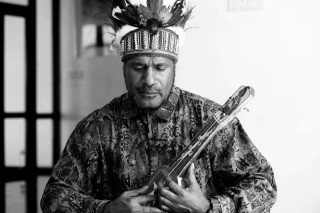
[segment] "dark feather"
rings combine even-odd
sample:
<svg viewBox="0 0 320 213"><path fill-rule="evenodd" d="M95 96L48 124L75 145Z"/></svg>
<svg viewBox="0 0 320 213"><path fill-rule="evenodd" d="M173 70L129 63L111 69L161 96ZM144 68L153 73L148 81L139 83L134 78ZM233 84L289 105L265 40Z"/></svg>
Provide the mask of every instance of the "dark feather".
<svg viewBox="0 0 320 213"><path fill-rule="evenodd" d="M104 11L95 15L95 18L100 20L106 25L111 27L116 32L122 28L126 23L120 20L115 19L112 15L113 9L119 6L119 8L125 8L126 2L125 4L125 0L109 0L104 2L106 5Z"/></svg>
<svg viewBox="0 0 320 213"><path fill-rule="evenodd" d="M171 13L175 13L178 9L179 10L182 12L182 8L184 8L185 0L176 0L173 6L172 5Z"/></svg>
<svg viewBox="0 0 320 213"><path fill-rule="evenodd" d="M139 22L137 22L137 18L134 16L128 13L123 13L124 12L120 13L115 13L115 16L125 23L131 26L139 26Z"/></svg>
<svg viewBox="0 0 320 213"><path fill-rule="evenodd" d="M112 27L116 33L120 29L125 25L138 26L138 20L140 16L139 11L138 13L138 8L130 3L130 1L126 0L110 0L106 1L106 6L105 10L104 15L99 15L97 16L104 20L105 25ZM117 8L118 6L122 12L119 12L114 14L114 18L112 14L113 13L113 9Z"/></svg>
<svg viewBox="0 0 320 213"><path fill-rule="evenodd" d="M154 16L158 14L160 10L163 5L163 0L147 0L147 6L152 12L153 10L153 18L157 18Z"/></svg>
<svg viewBox="0 0 320 213"><path fill-rule="evenodd" d="M185 12L186 13L182 15L184 16L181 16L180 20L174 25L176 25L181 27L184 28L186 23L190 18L192 13L193 8L194 7L190 8Z"/></svg>
<svg viewBox="0 0 320 213"><path fill-rule="evenodd" d="M138 9L140 14L141 14L143 18L147 19L151 19L153 17L152 14L153 16L153 11L152 11L147 7L143 6L145 5L140 4Z"/></svg>
<svg viewBox="0 0 320 213"><path fill-rule="evenodd" d="M178 21L182 18L181 15L183 13L182 9L184 8L184 2L186 1L182 0L177 0L174 4L171 10L172 15L168 22L166 24L169 26L175 26Z"/></svg>
<svg viewBox="0 0 320 213"><path fill-rule="evenodd" d="M118 6L121 8L125 8L126 6L126 2L128 1L124 0L108 0L109 3L110 1L113 5L114 6L110 9L112 9Z"/></svg>
<svg viewBox="0 0 320 213"><path fill-rule="evenodd" d="M127 24L133 26L139 26L140 18L139 7L131 4L128 0L126 0L126 4L125 8L121 8L120 6L121 12L122 13L115 13L114 15L121 20Z"/></svg>
<svg viewBox="0 0 320 213"><path fill-rule="evenodd" d="M184 27L186 23L190 18L192 13L193 7L191 7L184 13L183 14L183 9L185 6L185 0L177 0L174 4L171 10L172 15L168 22L164 25L167 27L172 26L178 26L184 28Z"/></svg>
<svg viewBox="0 0 320 213"><path fill-rule="evenodd" d="M108 0L107 6L105 10L105 14L103 18L106 25L111 26L114 30L116 32L121 29L124 25L128 25L138 27L142 27L146 28L151 27L154 33L156 28L176 26L185 27L186 21L190 18L193 8L189 8L184 14L183 10L185 6L185 0L176 0L174 4L171 8L163 5L163 0L147 0L147 6L141 5L134 5L128 0ZM121 10L117 12L112 16L113 9L117 8L117 6Z"/></svg>

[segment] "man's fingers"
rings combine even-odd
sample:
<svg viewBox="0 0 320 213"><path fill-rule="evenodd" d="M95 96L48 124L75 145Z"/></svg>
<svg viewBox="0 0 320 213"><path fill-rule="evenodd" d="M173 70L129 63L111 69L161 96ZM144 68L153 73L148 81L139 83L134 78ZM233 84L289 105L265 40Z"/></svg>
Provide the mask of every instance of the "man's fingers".
<svg viewBox="0 0 320 213"><path fill-rule="evenodd" d="M188 175L191 176L189 175L194 174L194 163L191 163L189 167L188 168Z"/></svg>
<svg viewBox="0 0 320 213"><path fill-rule="evenodd" d="M132 201L139 203L141 205L143 205L144 204L155 200L155 196L153 195L147 195L143 196L137 196L133 198L132 197Z"/></svg>
<svg viewBox="0 0 320 213"><path fill-rule="evenodd" d="M140 210L137 209L137 211L133 210L134 213L163 213L165 212L157 208L153 207L145 206L140 206L142 207L138 209Z"/></svg>
<svg viewBox="0 0 320 213"><path fill-rule="evenodd" d="M167 211L171 211L171 210L174 205L171 201L166 198L162 196L159 196L159 205L162 210Z"/></svg>
<svg viewBox="0 0 320 213"><path fill-rule="evenodd" d="M122 195L125 197L135 197L141 195L142 195L147 192L148 188L148 186L144 186L144 187L134 190L124 192Z"/></svg>
<svg viewBox="0 0 320 213"><path fill-rule="evenodd" d="M160 209L161 209L168 212L190 212L191 209L183 205L178 203L179 202L173 202L163 197L159 197L159 205Z"/></svg>
<svg viewBox="0 0 320 213"><path fill-rule="evenodd" d="M165 175L165 181L172 192L173 192L178 195L182 195L184 191L183 190L180 186L176 183L167 175L166 177Z"/></svg>
<svg viewBox="0 0 320 213"><path fill-rule="evenodd" d="M194 171L194 163L193 163L189 166L188 171L188 173L187 178L190 185L191 186L195 185L193 184L197 184L197 183Z"/></svg>
<svg viewBox="0 0 320 213"><path fill-rule="evenodd" d="M177 194L176 194L168 189L163 187L164 188L159 188L158 190L158 194L159 196L158 197L162 196L163 197L164 197L169 200L173 201L173 202L177 200L178 198Z"/></svg>
<svg viewBox="0 0 320 213"><path fill-rule="evenodd" d="M171 212L171 209L167 206L163 204L160 204L159 207L160 209L166 212Z"/></svg>
<svg viewBox="0 0 320 213"><path fill-rule="evenodd" d="M161 180L157 182L157 185L158 189L164 188L164 183L162 178Z"/></svg>

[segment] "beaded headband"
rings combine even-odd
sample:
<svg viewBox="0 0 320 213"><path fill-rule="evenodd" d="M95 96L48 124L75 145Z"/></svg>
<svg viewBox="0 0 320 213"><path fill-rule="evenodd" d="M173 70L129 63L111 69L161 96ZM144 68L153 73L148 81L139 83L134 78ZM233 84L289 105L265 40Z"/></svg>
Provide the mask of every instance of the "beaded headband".
<svg viewBox="0 0 320 213"><path fill-rule="evenodd" d="M131 3L135 0L110 0L109 3L108 8L106 8L106 17L105 21L107 25L114 29L115 35L122 27L127 25L138 28L124 35L120 41L119 48L120 46L120 55L122 62L137 55L158 55L170 58L174 61L177 61L179 49L179 37L177 33L167 28L170 27L179 28L183 29L187 21L190 17L193 9L193 7L186 8L186 0L172 0L175 2L171 5L164 5L162 0L146 0L146 6L140 3L136 4Z"/></svg>
<svg viewBox="0 0 320 213"><path fill-rule="evenodd" d="M151 34L149 30L145 29L138 29L128 33L124 35L120 42L120 57L122 61L126 60L137 55L157 55L167 57L174 61L178 61L179 43L179 38L177 34L172 31L168 29L159 29L156 34Z"/></svg>

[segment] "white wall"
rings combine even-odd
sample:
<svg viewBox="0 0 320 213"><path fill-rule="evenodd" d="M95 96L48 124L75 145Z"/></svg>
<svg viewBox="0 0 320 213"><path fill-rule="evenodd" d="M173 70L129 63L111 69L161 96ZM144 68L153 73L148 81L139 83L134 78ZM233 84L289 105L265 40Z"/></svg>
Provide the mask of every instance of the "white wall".
<svg viewBox="0 0 320 213"><path fill-rule="evenodd" d="M188 25L196 27L187 33L186 43L181 53L177 84L185 88L223 103L230 94L240 85L250 85L256 89L256 97L249 106L250 113L244 112L239 116L246 130L253 141L273 166L278 186L278 201L273 209L272 213L281 213L285 212L296 213L304 212L313 213L319 212L320 203L318 194L320 187L317 181L320 174L319 167L320 160L319 147L320 140L318 134L320 123L319 109L320 105L319 96L320 86L318 82L320 78L320 31L319 27L320 19L319 9L320 5L317 1L296 1L288 0L278 1L272 0L264 1L264 9L260 11L251 11L231 12L226 10L226 2L221 0L213 1L198 1L194 13L194 17Z"/></svg>
<svg viewBox="0 0 320 213"><path fill-rule="evenodd" d="M177 73L177 85L183 88L222 103L241 85L250 85L256 89L256 98L249 104L250 112L244 112L239 116L247 132L256 145L272 165L274 169L278 188L278 200L272 211L274 213L281 213L285 212L296 213L304 212L311 213L319 212L320 203L318 194L320 187L317 181L320 175L319 166L320 161L318 132L320 125L318 110L320 106L318 91L320 91L319 77L320 67L319 61L320 51L319 9L320 3L310 0L303 1L291 0L264 0L264 10L231 12L226 9L226 0L213 0L209 1L195 1L194 18L190 21L188 26L195 27L187 32L187 40L181 51ZM72 54L72 1L62 1L63 34L62 71L62 94L64 119L62 139L64 142L74 127L75 123L92 110L101 106L109 100L125 91L122 79L121 63L116 57L87 59L75 59Z"/></svg>

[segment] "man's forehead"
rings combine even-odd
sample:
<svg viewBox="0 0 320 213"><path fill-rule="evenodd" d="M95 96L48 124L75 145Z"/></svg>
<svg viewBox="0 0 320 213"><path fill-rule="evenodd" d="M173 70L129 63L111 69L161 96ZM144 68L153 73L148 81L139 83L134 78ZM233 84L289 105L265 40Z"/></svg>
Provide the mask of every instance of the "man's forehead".
<svg viewBox="0 0 320 213"><path fill-rule="evenodd" d="M128 60L127 62L131 63L135 63L152 64L164 64L162 63L169 64L173 64L173 61L170 59L166 57L158 56L137 56Z"/></svg>

